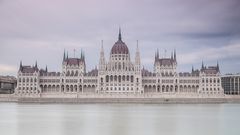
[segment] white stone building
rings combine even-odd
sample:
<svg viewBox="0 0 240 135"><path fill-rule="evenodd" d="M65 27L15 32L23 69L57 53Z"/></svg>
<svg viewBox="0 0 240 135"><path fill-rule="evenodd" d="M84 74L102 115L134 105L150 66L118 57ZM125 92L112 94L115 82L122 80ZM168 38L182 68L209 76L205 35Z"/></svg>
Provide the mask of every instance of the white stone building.
<svg viewBox="0 0 240 135"><path fill-rule="evenodd" d="M61 72L48 72L47 66L45 70L38 68L37 63L33 66L23 66L21 61L17 79L17 86L14 93L20 96L30 95L37 95L54 93L67 94L121 94L155 94L198 95L205 95L212 96L223 95L223 91L221 84L219 65L207 67L202 64L202 68L199 70L192 69L193 72L177 73L177 61L176 50L169 58L159 58L159 51L155 54L154 71L152 72L142 68L139 47L138 49L138 44L136 48L135 60L131 62L128 46L122 41L121 32L119 30L118 41L113 46L110 53L110 57L108 61L105 59L103 46L101 47L99 63L98 69L96 68L89 72L86 72L86 67L85 56L82 52L80 58L70 58L64 53Z"/></svg>

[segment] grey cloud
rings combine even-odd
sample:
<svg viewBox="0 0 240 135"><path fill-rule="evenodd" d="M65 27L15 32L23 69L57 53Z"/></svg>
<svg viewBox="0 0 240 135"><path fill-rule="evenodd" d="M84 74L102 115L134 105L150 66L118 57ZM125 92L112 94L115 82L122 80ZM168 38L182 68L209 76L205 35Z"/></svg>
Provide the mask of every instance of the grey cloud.
<svg viewBox="0 0 240 135"><path fill-rule="evenodd" d="M154 53L157 47L163 56L163 50L167 49L168 56L172 50L176 47L179 56L202 50L206 50L213 48L218 49L227 46L233 42L239 43L240 33L240 4L239 0L202 0L198 1L188 0L132 0L134 1L124 0L119 1L111 0L105 0L101 1L95 0L90 0L86 1L80 0L72 0L68 1L64 0L43 0L39 1L25 0L1 0L0 3L0 65L16 67L21 59L27 64L32 64L38 59L39 65L44 67L48 65L50 70L61 70L61 61L64 48L71 54L74 47L79 53L82 47L85 51L87 60L88 68L93 68L98 62L100 42L103 38L106 57L108 58L111 47L116 40L118 27L122 27L124 41L127 43L131 51L131 56L133 60L136 44L136 40L140 40L141 54L146 68L152 69ZM179 70L188 70L191 63L186 63L186 66L179 64ZM0 71L0 74L17 74L12 71ZM236 56L230 57L236 61L229 64L232 65L237 62ZM208 62L214 64L214 61L220 58L215 58ZM194 64L201 63L199 60L204 58L198 58ZM232 71L238 72L237 67ZM227 67L223 69L227 72ZM97 55L92 56L93 53Z"/></svg>

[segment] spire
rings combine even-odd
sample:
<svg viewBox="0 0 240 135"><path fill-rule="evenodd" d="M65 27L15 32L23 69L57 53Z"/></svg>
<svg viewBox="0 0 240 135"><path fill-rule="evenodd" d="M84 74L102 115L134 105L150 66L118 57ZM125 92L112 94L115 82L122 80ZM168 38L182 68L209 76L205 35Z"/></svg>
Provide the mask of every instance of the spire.
<svg viewBox="0 0 240 135"><path fill-rule="evenodd" d="M192 64L192 74L194 72L194 68Z"/></svg>
<svg viewBox="0 0 240 135"><path fill-rule="evenodd" d="M174 59L176 62L176 50L174 48Z"/></svg>
<svg viewBox="0 0 240 135"><path fill-rule="evenodd" d="M137 52L139 52L138 39L137 41Z"/></svg>
<svg viewBox="0 0 240 135"><path fill-rule="evenodd" d="M22 61L20 61L19 71L20 70L21 72L22 68Z"/></svg>
<svg viewBox="0 0 240 135"><path fill-rule="evenodd" d="M101 52L104 52L103 44L103 40L101 40Z"/></svg>
<svg viewBox="0 0 240 135"><path fill-rule="evenodd" d="M81 55L80 59L83 59L83 52L81 48Z"/></svg>
<svg viewBox="0 0 240 135"><path fill-rule="evenodd" d="M118 39L120 41L122 41L121 30L121 28L119 28L119 32Z"/></svg>
<svg viewBox="0 0 240 135"><path fill-rule="evenodd" d="M140 70L140 54L138 43L138 40L137 39L136 52L135 59L135 63L138 67L139 65L138 69Z"/></svg>
<svg viewBox="0 0 240 135"><path fill-rule="evenodd" d="M20 68L22 68L22 61L20 61Z"/></svg>
<svg viewBox="0 0 240 135"><path fill-rule="evenodd" d="M37 65L37 60L35 63L35 68L39 67Z"/></svg>
<svg viewBox="0 0 240 135"><path fill-rule="evenodd" d="M83 50L82 54L83 52L83 56L82 56L85 63L85 54Z"/></svg>
<svg viewBox="0 0 240 135"><path fill-rule="evenodd" d="M204 64L202 60L202 68L200 69L204 69Z"/></svg>
<svg viewBox="0 0 240 135"><path fill-rule="evenodd" d="M65 53L65 48L64 50L63 60L64 62L66 58Z"/></svg>
<svg viewBox="0 0 240 135"><path fill-rule="evenodd" d="M217 71L219 71L219 64L217 60Z"/></svg>
<svg viewBox="0 0 240 135"><path fill-rule="evenodd" d="M45 70L47 73L48 71L47 64Z"/></svg>

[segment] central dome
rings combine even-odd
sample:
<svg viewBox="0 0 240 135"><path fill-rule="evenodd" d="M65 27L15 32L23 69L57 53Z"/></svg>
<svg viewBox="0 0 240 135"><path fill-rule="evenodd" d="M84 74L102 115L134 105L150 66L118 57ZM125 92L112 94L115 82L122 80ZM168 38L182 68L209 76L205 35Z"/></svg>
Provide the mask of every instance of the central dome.
<svg viewBox="0 0 240 135"><path fill-rule="evenodd" d="M129 54L129 51L127 46L122 40L121 35L121 31L119 28L119 32L118 41L116 42L115 43L112 48L111 50L111 54Z"/></svg>

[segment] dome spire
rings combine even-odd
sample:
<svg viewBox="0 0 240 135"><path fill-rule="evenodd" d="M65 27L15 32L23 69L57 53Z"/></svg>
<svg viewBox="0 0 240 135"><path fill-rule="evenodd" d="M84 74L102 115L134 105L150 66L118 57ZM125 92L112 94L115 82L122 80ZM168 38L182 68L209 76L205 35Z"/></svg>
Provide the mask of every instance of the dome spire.
<svg viewBox="0 0 240 135"><path fill-rule="evenodd" d="M121 30L120 26L119 28L119 32L118 39L120 41L122 41Z"/></svg>

